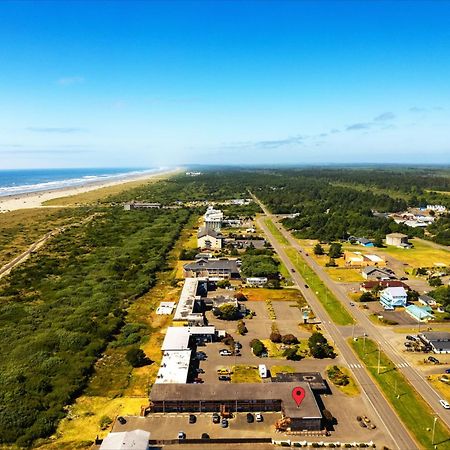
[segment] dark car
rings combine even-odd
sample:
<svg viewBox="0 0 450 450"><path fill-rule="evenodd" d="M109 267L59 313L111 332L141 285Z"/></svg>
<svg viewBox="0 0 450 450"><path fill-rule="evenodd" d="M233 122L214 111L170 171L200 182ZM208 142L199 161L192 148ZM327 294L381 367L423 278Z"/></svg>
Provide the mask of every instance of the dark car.
<svg viewBox="0 0 450 450"><path fill-rule="evenodd" d="M406 276L402 277L399 279L403 281L408 280L408 277L404 277Z"/></svg>
<svg viewBox="0 0 450 450"><path fill-rule="evenodd" d="M125 418L121 416L118 416L117 421L118 419L119 423L123 425L127 423L125 422L127 422Z"/></svg>
<svg viewBox="0 0 450 450"><path fill-rule="evenodd" d="M212 417L212 419L213 423L217 424L220 423L220 415L218 413L214 413Z"/></svg>
<svg viewBox="0 0 450 450"><path fill-rule="evenodd" d="M202 433L201 438L202 439L210 439L210 437L208 433Z"/></svg>
<svg viewBox="0 0 450 450"><path fill-rule="evenodd" d="M230 381L230 377L226 375L219 375L218 379L220 380L218 381Z"/></svg>
<svg viewBox="0 0 450 450"><path fill-rule="evenodd" d="M198 377L194 378L193 382L196 384L200 384L204 382L202 378Z"/></svg>
<svg viewBox="0 0 450 450"><path fill-rule="evenodd" d="M407 334L406 339L412 341L416 341L416 338L410 335L408 335Z"/></svg>
<svg viewBox="0 0 450 450"><path fill-rule="evenodd" d="M253 414L249 413L247 413L246 420L247 418L247 423L252 423L254 422L254 418Z"/></svg>
<svg viewBox="0 0 450 450"><path fill-rule="evenodd" d="M196 371L198 373L205 373L205 371L201 368L197 368Z"/></svg>
<svg viewBox="0 0 450 450"><path fill-rule="evenodd" d="M235 344L234 343L236 349L240 349L242 348L242 344L241 343L236 341Z"/></svg>
<svg viewBox="0 0 450 450"><path fill-rule="evenodd" d="M223 418L221 422L221 427L223 428L227 428L228 426L228 420L225 418Z"/></svg>
<svg viewBox="0 0 450 450"><path fill-rule="evenodd" d="M432 356L429 356L428 358L428 362L429 361L435 364L439 364L439 360Z"/></svg>
<svg viewBox="0 0 450 450"><path fill-rule="evenodd" d="M292 271L290 272L295 273L295 270L293 269L290 270Z"/></svg>
<svg viewBox="0 0 450 450"><path fill-rule="evenodd" d="M306 283L304 286L305 288L309 288L309 287Z"/></svg>
<svg viewBox="0 0 450 450"><path fill-rule="evenodd" d="M450 368L448 369L446 369L445 372L446 374L450 374Z"/></svg>
<svg viewBox="0 0 450 450"><path fill-rule="evenodd" d="M194 414L190 414L189 417L189 423L192 424L196 423L196 416Z"/></svg>

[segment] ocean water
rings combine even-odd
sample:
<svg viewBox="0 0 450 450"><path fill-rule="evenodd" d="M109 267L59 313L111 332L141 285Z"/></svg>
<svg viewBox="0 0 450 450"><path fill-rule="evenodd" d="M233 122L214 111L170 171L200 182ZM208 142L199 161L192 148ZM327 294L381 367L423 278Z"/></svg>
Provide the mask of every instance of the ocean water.
<svg viewBox="0 0 450 450"><path fill-rule="evenodd" d="M27 193L57 189L68 187L76 187L101 181L110 181L122 179L136 175L150 173L159 171L162 168L77 168L75 169L38 169L16 170L0 170L0 197L4 196Z"/></svg>

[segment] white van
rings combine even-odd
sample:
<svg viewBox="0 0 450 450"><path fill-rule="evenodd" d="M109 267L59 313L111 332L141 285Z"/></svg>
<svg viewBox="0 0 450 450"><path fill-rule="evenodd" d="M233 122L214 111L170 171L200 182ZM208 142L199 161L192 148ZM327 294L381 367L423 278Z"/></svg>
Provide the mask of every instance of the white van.
<svg viewBox="0 0 450 450"><path fill-rule="evenodd" d="M261 377L262 378L267 378L267 369L266 365L262 364L260 364L259 367L259 374Z"/></svg>

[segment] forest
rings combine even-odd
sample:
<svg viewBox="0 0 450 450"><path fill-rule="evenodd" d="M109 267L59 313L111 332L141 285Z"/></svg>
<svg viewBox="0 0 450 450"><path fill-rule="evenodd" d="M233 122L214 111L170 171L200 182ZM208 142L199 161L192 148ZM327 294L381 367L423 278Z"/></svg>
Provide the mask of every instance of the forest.
<svg viewBox="0 0 450 450"><path fill-rule="evenodd" d="M95 363L107 343L122 326L125 307L134 299L147 291L154 284L156 272L165 268L165 257L189 216L189 210L134 211L130 214L119 208L104 209L89 225L72 228L55 238L42 250L0 282L0 334L2 342L0 349L0 414L1 442L27 445L37 438L50 435L64 414L64 406L70 403L83 389Z"/></svg>

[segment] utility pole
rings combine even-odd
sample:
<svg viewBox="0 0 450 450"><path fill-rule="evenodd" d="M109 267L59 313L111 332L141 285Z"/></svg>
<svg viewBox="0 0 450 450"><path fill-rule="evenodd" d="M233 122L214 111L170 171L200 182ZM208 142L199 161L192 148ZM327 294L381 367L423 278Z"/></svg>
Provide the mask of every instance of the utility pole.
<svg viewBox="0 0 450 450"><path fill-rule="evenodd" d="M353 323L352 328L352 339L354 339L355 329L355 323Z"/></svg>
<svg viewBox="0 0 450 450"><path fill-rule="evenodd" d="M435 416L434 419L433 423L432 436L432 445L436 444L435 443L435 429L437 420L437 416Z"/></svg>
<svg viewBox="0 0 450 450"><path fill-rule="evenodd" d="M380 344L378 344L378 366L377 373L380 374L380 369L381 353Z"/></svg>

